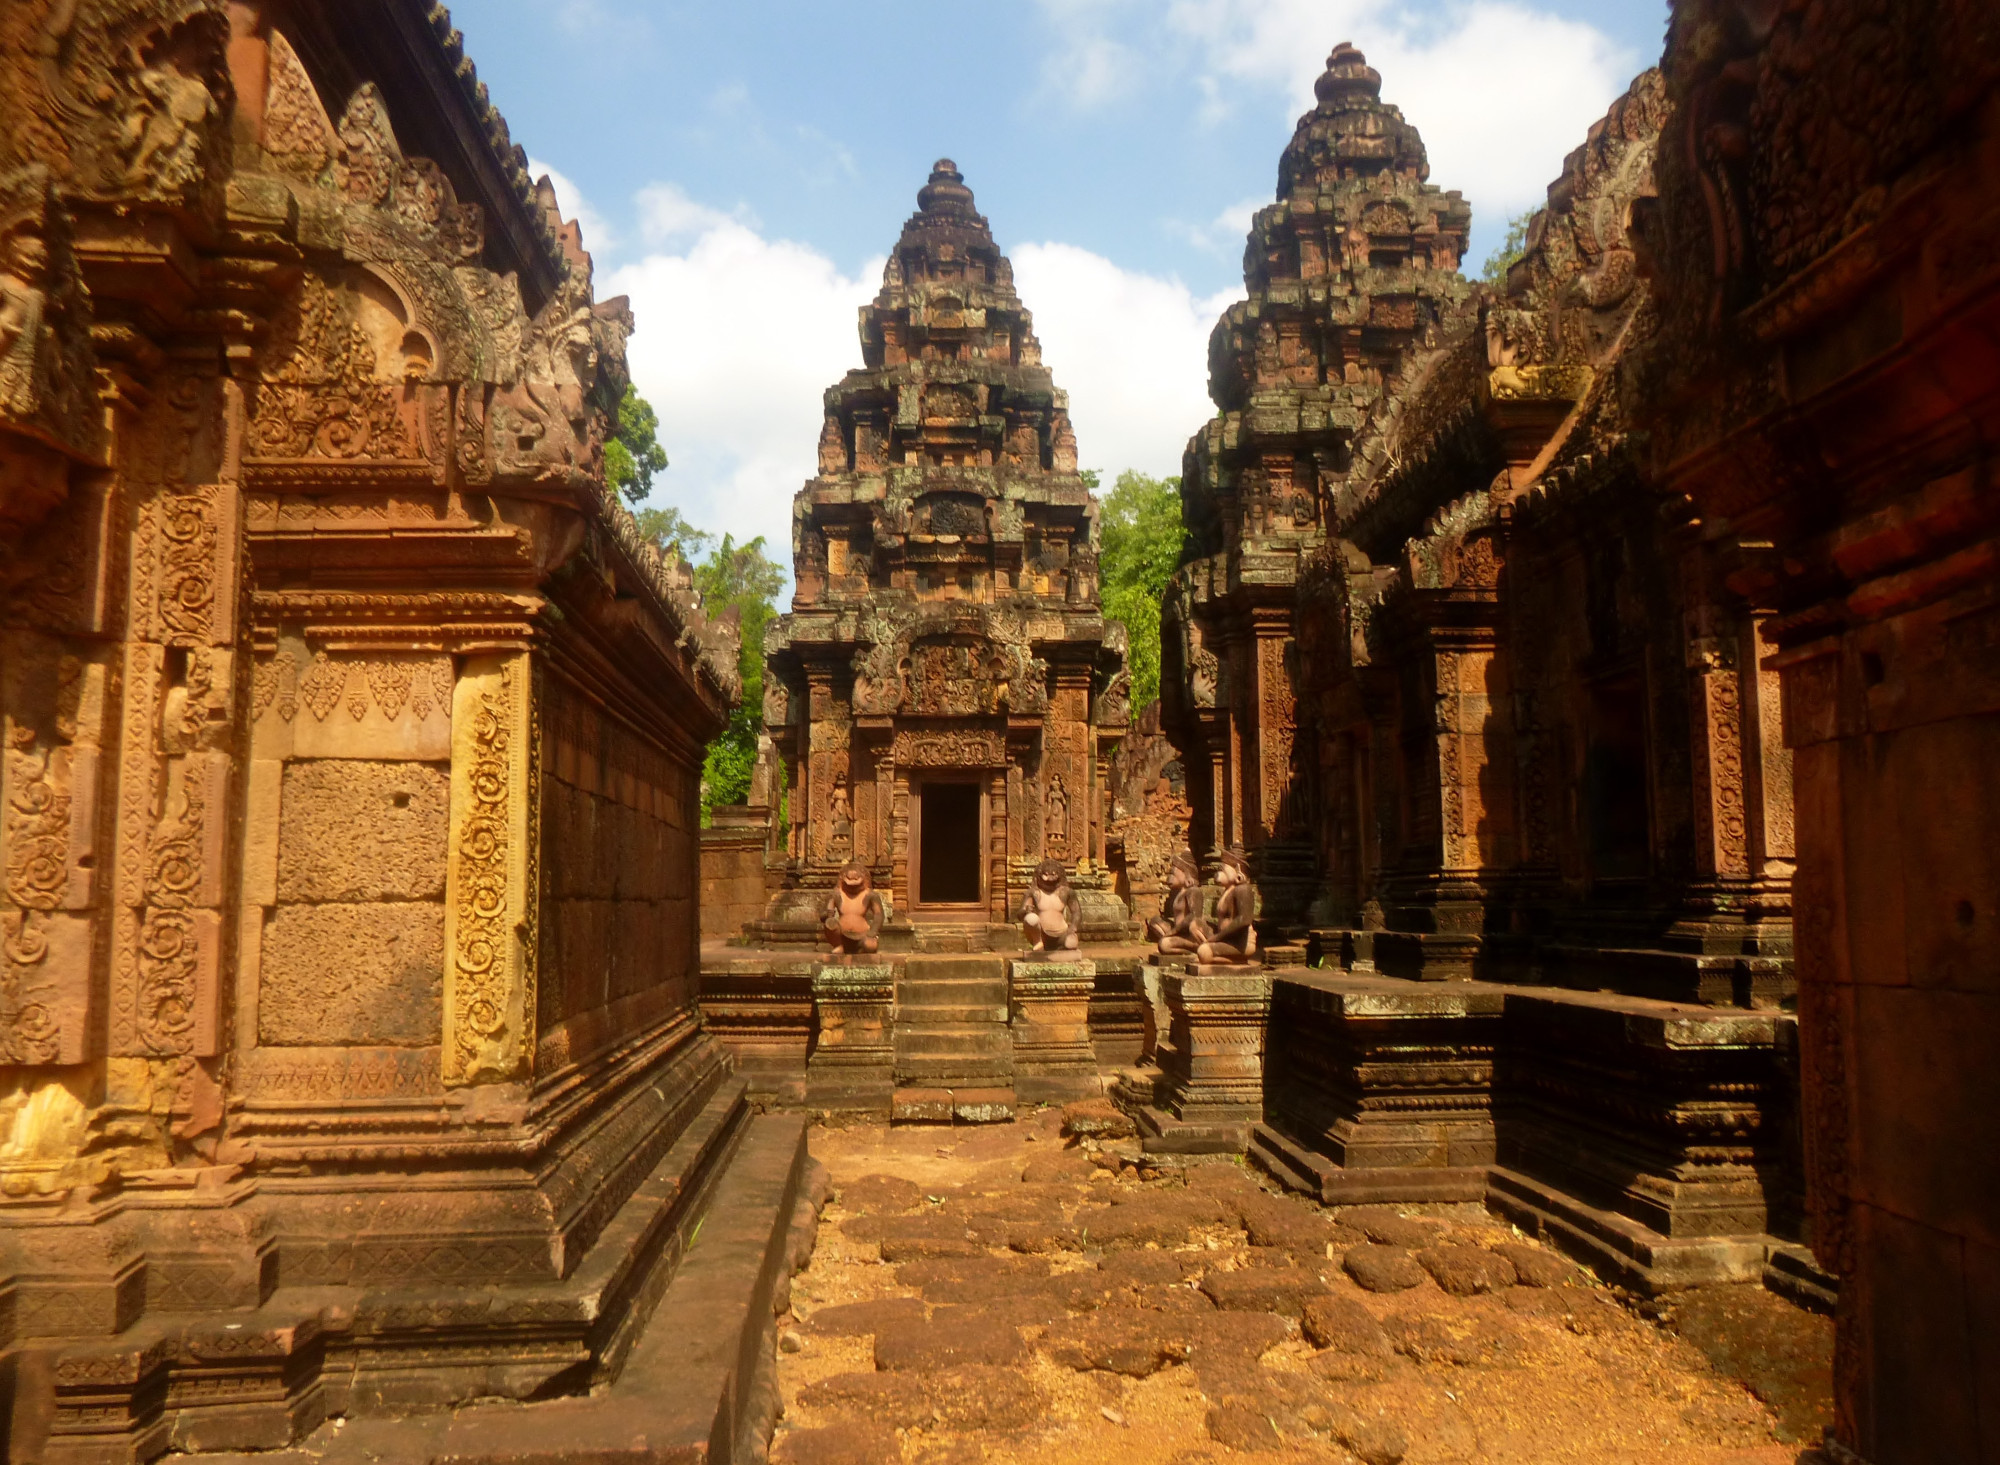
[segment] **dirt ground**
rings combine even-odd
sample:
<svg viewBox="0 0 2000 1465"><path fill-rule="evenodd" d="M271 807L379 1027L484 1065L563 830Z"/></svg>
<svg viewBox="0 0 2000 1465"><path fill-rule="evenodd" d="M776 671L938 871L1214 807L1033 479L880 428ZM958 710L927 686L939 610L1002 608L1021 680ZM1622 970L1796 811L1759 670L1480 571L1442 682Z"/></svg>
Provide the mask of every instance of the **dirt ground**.
<svg viewBox="0 0 2000 1465"><path fill-rule="evenodd" d="M1473 1205L1328 1210L1282 1192L1240 1164L1220 1161L1165 1170L1139 1164L1136 1144L1104 1131L1108 1116L1084 1105L1070 1125L1096 1133L1066 1140L1061 1110L981 1128L821 1126L811 1139L835 1186L809 1267L794 1279L778 1357L783 1408L771 1454L775 1465L976 1465L1193 1465L1229 1461L1530 1465L1791 1465L1825 1417L1828 1326L1758 1289L1730 1288L1641 1317L1586 1274Z"/></svg>

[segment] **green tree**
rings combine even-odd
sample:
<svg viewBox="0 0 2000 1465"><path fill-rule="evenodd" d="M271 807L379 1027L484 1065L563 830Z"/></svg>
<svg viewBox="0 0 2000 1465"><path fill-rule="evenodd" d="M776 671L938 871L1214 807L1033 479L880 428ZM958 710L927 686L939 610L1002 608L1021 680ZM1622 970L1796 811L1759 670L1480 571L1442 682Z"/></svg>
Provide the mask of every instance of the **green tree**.
<svg viewBox="0 0 2000 1465"><path fill-rule="evenodd" d="M696 565L714 542L713 535L690 524L676 507L639 507L633 512L641 534L661 545L675 547L689 563Z"/></svg>
<svg viewBox="0 0 2000 1465"><path fill-rule="evenodd" d="M633 510L640 533L664 547L674 546L689 563L698 562L714 542L714 535L693 526L675 506L642 506L651 495L656 476L669 466L667 455L657 439L659 421L654 409L628 381L619 406L616 429L605 445L605 478Z"/></svg>
<svg viewBox="0 0 2000 1465"><path fill-rule="evenodd" d="M1119 475L1110 493L1102 499L1100 551L1101 594L1105 615L1127 625L1132 706L1138 710L1159 696L1160 666L1160 598L1167 581L1180 560L1184 535L1178 477L1153 478L1129 469Z"/></svg>
<svg viewBox="0 0 2000 1465"><path fill-rule="evenodd" d="M747 799L757 756L758 736L762 722L764 647L765 633L778 612L776 601L785 581L784 569L767 555L762 535L738 545L728 533L696 570L695 580L709 615L716 618L734 609L738 614L741 639L739 666L743 695L725 730L708 746L703 773L703 824L714 805L740 803Z"/></svg>
<svg viewBox="0 0 2000 1465"><path fill-rule="evenodd" d="M669 466L667 455L657 440L658 418L654 410L628 381L618 408L617 424L612 437L605 445L606 480L635 506L650 496L655 477Z"/></svg>
<svg viewBox="0 0 2000 1465"><path fill-rule="evenodd" d="M1482 269L1481 277L1486 283L1497 286L1504 285L1509 268L1523 257L1528 227L1537 211L1532 209L1510 217L1504 238L1487 258Z"/></svg>

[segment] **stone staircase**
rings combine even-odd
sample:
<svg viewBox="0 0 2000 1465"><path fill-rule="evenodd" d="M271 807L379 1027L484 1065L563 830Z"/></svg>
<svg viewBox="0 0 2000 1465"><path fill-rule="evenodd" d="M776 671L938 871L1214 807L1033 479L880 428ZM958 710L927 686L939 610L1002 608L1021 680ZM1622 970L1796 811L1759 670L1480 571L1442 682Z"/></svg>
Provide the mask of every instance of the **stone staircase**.
<svg viewBox="0 0 2000 1465"><path fill-rule="evenodd" d="M983 953L992 950L992 930L984 921L952 923L927 920L915 923L912 934L912 949L918 953L934 954Z"/></svg>
<svg viewBox="0 0 2000 1465"><path fill-rule="evenodd" d="M897 981L893 1038L895 1087L892 1116L896 1122L998 1122L1014 1117L1013 1039L1010 1024L1006 961L991 955L909 956Z"/></svg>

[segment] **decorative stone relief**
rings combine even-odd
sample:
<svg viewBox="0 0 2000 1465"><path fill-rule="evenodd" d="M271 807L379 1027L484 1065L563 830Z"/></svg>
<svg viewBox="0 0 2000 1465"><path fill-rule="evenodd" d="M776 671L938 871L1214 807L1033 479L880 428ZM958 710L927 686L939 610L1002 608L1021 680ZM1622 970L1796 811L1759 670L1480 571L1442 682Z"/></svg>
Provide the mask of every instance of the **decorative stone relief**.
<svg viewBox="0 0 2000 1465"><path fill-rule="evenodd" d="M533 1046L527 1024L534 1012L535 947L530 909L531 840L536 839L538 776L532 755L525 668L515 657L471 658L457 681L453 706L451 842L446 900L445 1081L456 1086L515 1077Z"/></svg>

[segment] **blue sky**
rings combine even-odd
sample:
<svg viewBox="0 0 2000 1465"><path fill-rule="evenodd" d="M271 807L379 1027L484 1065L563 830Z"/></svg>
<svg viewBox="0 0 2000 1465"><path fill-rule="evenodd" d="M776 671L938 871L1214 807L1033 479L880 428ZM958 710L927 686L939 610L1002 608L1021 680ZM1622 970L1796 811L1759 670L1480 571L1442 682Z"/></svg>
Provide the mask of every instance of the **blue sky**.
<svg viewBox="0 0 2000 1465"><path fill-rule="evenodd" d="M1475 205L1474 266L1495 243L1509 214L1534 205L1588 125L1660 50L1665 0L1011 0L956 6L884 0L861 3L616 3L612 0L459 0L452 12L485 81L538 168L550 171L597 260L598 295L630 294L640 327L631 345L635 380L660 411L671 467L658 494L709 528L787 540L790 496L813 470L822 390L859 359L854 310L878 288L881 262L934 158L954 157L1008 252L1059 384L1069 390L1085 465L1176 472L1182 443L1205 416L1205 340L1216 313L1241 292L1241 255L1249 211L1272 197L1277 159L1331 45L1352 38L1384 75L1383 93L1425 133L1435 184L1463 190Z"/></svg>

